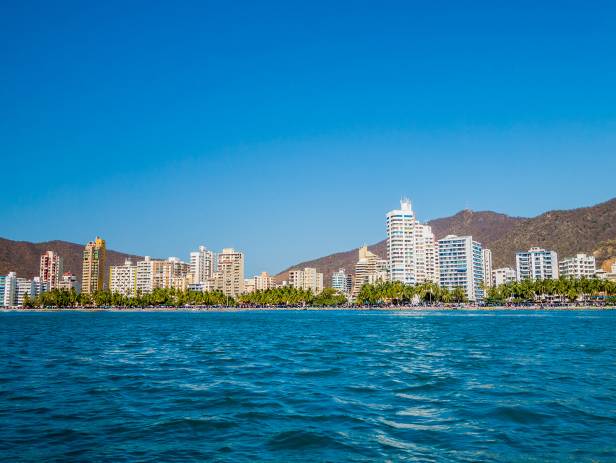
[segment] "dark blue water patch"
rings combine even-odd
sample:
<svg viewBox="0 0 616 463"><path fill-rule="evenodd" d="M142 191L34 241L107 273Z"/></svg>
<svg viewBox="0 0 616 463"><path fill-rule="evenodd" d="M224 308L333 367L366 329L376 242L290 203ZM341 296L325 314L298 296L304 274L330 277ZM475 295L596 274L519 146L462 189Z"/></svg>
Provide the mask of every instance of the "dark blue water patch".
<svg viewBox="0 0 616 463"><path fill-rule="evenodd" d="M350 312L274 311L231 313L0 313L0 461L197 461L250 462L259 461L542 461L616 461L616 313L605 311L567 312Z"/></svg>

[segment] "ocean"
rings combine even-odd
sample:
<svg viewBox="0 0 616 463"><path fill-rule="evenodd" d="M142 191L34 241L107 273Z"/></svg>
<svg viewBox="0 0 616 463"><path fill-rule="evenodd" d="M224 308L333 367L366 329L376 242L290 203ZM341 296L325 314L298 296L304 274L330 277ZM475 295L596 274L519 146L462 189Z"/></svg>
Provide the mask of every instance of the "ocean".
<svg viewBox="0 0 616 463"><path fill-rule="evenodd" d="M498 462L545 462L616 461L616 311L296 311L129 313L102 312L0 313L0 461L73 461L101 461L340 462L345 461Z"/></svg>

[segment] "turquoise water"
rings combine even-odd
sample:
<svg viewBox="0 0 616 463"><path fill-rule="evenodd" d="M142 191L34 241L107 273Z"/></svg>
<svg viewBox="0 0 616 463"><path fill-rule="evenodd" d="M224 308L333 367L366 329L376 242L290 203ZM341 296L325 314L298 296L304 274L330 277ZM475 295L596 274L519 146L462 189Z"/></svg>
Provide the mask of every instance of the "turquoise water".
<svg viewBox="0 0 616 463"><path fill-rule="evenodd" d="M0 313L0 461L185 461L206 460L236 462L282 461L616 461L616 312L343 312L282 311L278 312L204 313Z"/></svg>

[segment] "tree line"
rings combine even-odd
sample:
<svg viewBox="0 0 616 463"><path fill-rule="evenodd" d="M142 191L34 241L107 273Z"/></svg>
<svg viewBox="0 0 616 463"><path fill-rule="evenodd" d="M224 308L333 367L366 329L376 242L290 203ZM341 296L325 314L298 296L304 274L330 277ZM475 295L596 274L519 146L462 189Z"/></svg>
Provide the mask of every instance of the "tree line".
<svg viewBox="0 0 616 463"><path fill-rule="evenodd" d="M228 306L299 307L297 306L336 307L348 305L347 297L332 288L325 288L319 295L310 291L287 286L265 290L260 290L240 295L236 298L227 296L221 291L211 291L205 292L167 288L156 288L150 293L128 296L106 290L94 292L93 294L77 293L74 289L68 290L55 289L40 294L33 299L26 296L24 303L26 307L45 307L58 308L81 307L172 307L195 306L213 307ZM562 277L556 280L533 280L516 281L494 287L485 287L485 304L557 302L565 303L579 301L583 303L600 300L611 304L616 302L616 282L591 278L575 279ZM463 288L446 289L431 282L414 285L409 285L399 282L380 281L362 286L354 305L366 306L381 305L407 305L421 303L430 305L468 302Z"/></svg>

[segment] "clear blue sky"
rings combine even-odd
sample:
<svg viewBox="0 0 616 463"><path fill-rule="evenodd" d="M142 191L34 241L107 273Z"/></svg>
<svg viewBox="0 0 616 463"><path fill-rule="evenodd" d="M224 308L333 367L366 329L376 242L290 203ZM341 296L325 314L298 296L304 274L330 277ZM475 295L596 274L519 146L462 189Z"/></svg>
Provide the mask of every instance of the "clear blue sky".
<svg viewBox="0 0 616 463"><path fill-rule="evenodd" d="M448 215L465 208L528 216L550 209L588 205L616 197L616 5L612 2L370 2L266 2L44 1L33 3L21 0L0 3L0 129L1 173L0 237L36 241L56 239L83 242L101 234L111 249L163 257L173 255L186 259L190 250L201 244L217 250L229 245L247 252L247 272L276 271L296 262L383 239L384 214L408 194L421 221Z"/></svg>

